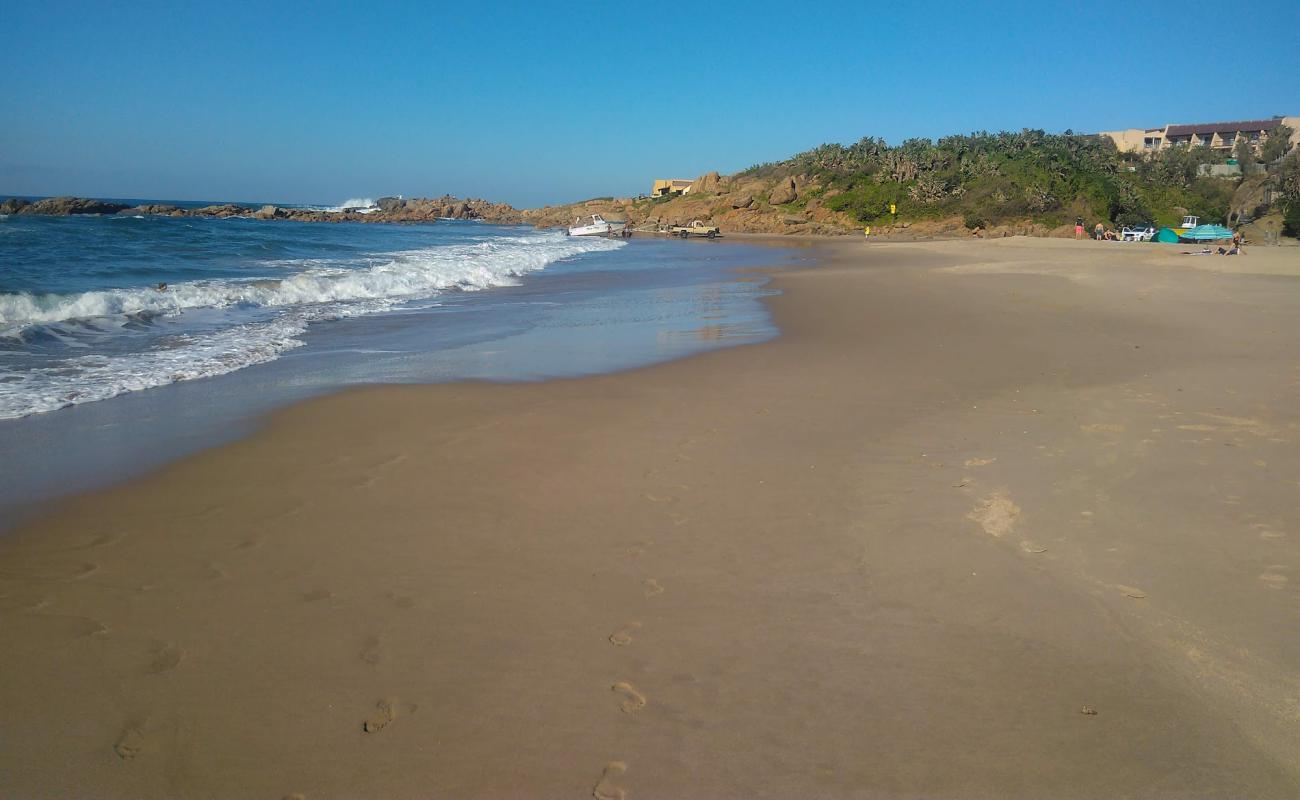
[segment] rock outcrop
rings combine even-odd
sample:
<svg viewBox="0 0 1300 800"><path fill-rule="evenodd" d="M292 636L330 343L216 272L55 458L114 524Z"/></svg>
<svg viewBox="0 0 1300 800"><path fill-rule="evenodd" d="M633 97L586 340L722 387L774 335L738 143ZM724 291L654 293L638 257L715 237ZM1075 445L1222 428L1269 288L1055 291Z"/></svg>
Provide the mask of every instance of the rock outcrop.
<svg viewBox="0 0 1300 800"><path fill-rule="evenodd" d="M716 195L721 193L721 186L722 180L719 174L715 171L711 171L697 178L692 184L690 188L690 194L707 195Z"/></svg>
<svg viewBox="0 0 1300 800"><path fill-rule="evenodd" d="M791 178L785 178L777 182L772 188L769 194L768 204L774 206L781 205L793 202L798 198L798 194L794 180Z"/></svg>
<svg viewBox="0 0 1300 800"><path fill-rule="evenodd" d="M144 216L184 216L185 212L177 206L166 204L143 204L141 205L128 208L116 213L121 215Z"/></svg>
<svg viewBox="0 0 1300 800"><path fill-rule="evenodd" d="M189 215L194 216L229 217L250 215L252 211L251 208L229 203L206 206L189 211Z"/></svg>
<svg viewBox="0 0 1300 800"><path fill-rule="evenodd" d="M481 220L494 223L517 224L523 221L523 215L511 206L480 199L464 200L446 195L439 198L382 198L378 204L380 211L364 213L352 209L337 212L266 205L256 208L229 203L186 209L167 204L147 204L131 207L116 203L73 197L51 198L34 202L14 198L0 202L0 214L22 214L63 216L75 214L103 214L213 217L221 218L242 217L264 220L282 219L317 222L431 222L440 219Z"/></svg>
<svg viewBox="0 0 1300 800"><path fill-rule="evenodd" d="M83 198L65 197L46 198L23 206L17 213L25 214L63 216L89 214L115 214L129 207L123 204Z"/></svg>

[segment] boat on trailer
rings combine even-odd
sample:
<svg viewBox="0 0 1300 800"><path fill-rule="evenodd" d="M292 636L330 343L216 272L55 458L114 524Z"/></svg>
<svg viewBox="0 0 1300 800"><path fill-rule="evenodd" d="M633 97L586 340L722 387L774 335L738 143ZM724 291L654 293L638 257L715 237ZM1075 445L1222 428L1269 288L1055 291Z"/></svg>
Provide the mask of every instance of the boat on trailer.
<svg viewBox="0 0 1300 800"><path fill-rule="evenodd" d="M626 221L606 221L601 214L593 214L588 217L575 219L573 224L567 228L567 234L571 236L614 236L621 235L626 226Z"/></svg>

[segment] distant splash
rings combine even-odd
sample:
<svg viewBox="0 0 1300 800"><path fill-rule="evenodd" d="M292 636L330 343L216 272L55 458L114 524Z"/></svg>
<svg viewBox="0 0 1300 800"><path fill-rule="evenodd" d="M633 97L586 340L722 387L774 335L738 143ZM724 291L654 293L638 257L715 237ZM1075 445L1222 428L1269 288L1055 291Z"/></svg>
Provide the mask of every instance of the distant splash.
<svg viewBox="0 0 1300 800"><path fill-rule="evenodd" d="M292 272L288 276L184 281L168 285L164 292L150 287L118 288L60 294L23 292L0 295L0 351L19 353L47 344L66 354L54 360L18 368L0 366L0 419L15 418L185 380L217 375L276 359L286 351L303 345L299 337L314 322L384 312L406 303L450 291L476 291L517 284L519 278L561 260L587 253L619 249L623 242L531 232L467 243L449 244L387 253L369 259L367 264L335 259L288 259L264 265ZM111 345L142 333L155 337L148 349L123 351Z"/></svg>
<svg viewBox="0 0 1300 800"><path fill-rule="evenodd" d="M349 210L355 211L359 213L373 213L380 210L373 198L350 198L337 206L327 206L319 207L319 210L334 213L339 213Z"/></svg>

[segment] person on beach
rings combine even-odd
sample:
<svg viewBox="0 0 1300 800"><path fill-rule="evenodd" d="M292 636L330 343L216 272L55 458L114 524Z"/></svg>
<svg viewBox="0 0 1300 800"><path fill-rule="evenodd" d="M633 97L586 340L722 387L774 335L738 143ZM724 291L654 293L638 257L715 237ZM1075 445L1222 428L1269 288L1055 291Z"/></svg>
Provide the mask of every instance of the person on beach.
<svg viewBox="0 0 1300 800"><path fill-rule="evenodd" d="M1084 231L1084 226L1082 218L1076 218L1075 233L1075 239L1080 241L1083 237Z"/></svg>
<svg viewBox="0 0 1300 800"><path fill-rule="evenodd" d="M1098 222L1094 227L1094 239L1099 241L1104 239L1105 228L1102 222Z"/></svg>

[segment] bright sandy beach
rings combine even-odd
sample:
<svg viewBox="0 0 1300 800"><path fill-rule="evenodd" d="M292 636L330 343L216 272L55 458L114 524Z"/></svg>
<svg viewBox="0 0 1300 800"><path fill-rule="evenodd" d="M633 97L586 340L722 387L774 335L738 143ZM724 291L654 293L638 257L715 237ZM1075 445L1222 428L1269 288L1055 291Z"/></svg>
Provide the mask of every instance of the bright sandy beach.
<svg viewBox="0 0 1300 800"><path fill-rule="evenodd" d="M343 798L1300 797L1300 247L1254 248L1242 258L1180 256L1178 247L1015 238L927 243L817 242L772 279L779 338L628 372L532 384L458 384L358 389L287 408L251 438L189 458L124 486L80 496L0 540L0 793L7 797Z"/></svg>

